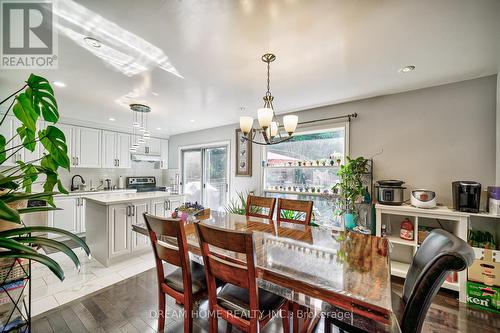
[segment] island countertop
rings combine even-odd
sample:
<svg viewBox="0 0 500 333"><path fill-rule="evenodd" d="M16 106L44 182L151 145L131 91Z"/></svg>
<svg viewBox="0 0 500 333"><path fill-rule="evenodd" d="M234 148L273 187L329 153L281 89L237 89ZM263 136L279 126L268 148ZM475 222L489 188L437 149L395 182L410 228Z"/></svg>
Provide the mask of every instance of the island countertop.
<svg viewBox="0 0 500 333"><path fill-rule="evenodd" d="M153 192L148 192L126 193L108 193L100 195L83 196L86 200L94 202L99 204L106 205L118 204L123 203L144 200L159 198L174 197L182 196L178 194L172 194L168 192L160 191L155 191Z"/></svg>

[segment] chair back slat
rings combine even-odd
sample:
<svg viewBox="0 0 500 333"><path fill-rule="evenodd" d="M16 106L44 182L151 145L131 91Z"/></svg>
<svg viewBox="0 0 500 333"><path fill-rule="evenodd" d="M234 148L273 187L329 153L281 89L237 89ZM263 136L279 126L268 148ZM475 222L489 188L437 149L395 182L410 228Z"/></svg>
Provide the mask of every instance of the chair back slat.
<svg viewBox="0 0 500 333"><path fill-rule="evenodd" d="M276 202L275 198L262 197L250 195L247 197L246 210L246 216L251 216L272 219L274 212ZM267 213L262 213L263 209L266 209Z"/></svg>
<svg viewBox="0 0 500 333"><path fill-rule="evenodd" d="M175 266L181 267L181 258L178 247L177 247L165 242L158 241L155 245L158 258Z"/></svg>
<svg viewBox="0 0 500 333"><path fill-rule="evenodd" d="M210 269L214 277L222 281L236 285L240 287L248 289L249 288L248 277L248 270L245 263L237 264L233 262L222 259L217 256L209 255L208 257Z"/></svg>
<svg viewBox="0 0 500 333"><path fill-rule="evenodd" d="M248 233L235 231L228 235L228 230L210 226L212 227L209 228L201 222L194 225L200 227L197 228L198 236L202 238L204 242L214 246L225 250L234 252L239 253L246 253L247 247L246 240L248 236Z"/></svg>
<svg viewBox="0 0 500 333"><path fill-rule="evenodd" d="M310 225L311 221L313 205L313 201L308 201L285 199L279 198L278 201L277 220L280 222L289 222ZM292 217L286 216L288 215L285 211L295 212Z"/></svg>

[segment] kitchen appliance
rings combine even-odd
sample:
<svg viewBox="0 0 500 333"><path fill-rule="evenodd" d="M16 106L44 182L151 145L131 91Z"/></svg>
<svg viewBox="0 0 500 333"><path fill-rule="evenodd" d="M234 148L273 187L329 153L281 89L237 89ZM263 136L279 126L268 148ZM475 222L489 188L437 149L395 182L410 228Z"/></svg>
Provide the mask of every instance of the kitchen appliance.
<svg viewBox="0 0 500 333"><path fill-rule="evenodd" d="M404 191L406 188L402 186L404 183L404 181L396 180L379 180L376 185L377 191L377 199L380 204L391 205L402 205L404 201Z"/></svg>
<svg viewBox="0 0 500 333"><path fill-rule="evenodd" d="M166 187L158 187L156 183L156 178L152 176L148 176L146 177L127 177L126 180L126 188L129 189L136 189L138 193L139 192L166 191Z"/></svg>
<svg viewBox="0 0 500 333"><path fill-rule="evenodd" d="M481 184L477 182L473 181L456 181L452 183L453 209L463 212L477 213L479 212L481 192Z"/></svg>
<svg viewBox="0 0 500 333"><path fill-rule="evenodd" d="M437 203L436 194L434 191L422 189L411 190L411 205L418 208L425 208L427 209L436 207Z"/></svg>
<svg viewBox="0 0 500 333"><path fill-rule="evenodd" d="M149 154L143 153L145 154L137 153L132 153L131 156L132 161L139 162L150 162L152 163L161 161L161 155L159 154Z"/></svg>

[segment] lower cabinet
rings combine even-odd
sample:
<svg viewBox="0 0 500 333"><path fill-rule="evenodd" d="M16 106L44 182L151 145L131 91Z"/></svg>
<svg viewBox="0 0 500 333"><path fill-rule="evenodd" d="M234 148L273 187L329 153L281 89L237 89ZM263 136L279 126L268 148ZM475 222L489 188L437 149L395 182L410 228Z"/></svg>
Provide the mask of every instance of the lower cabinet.
<svg viewBox="0 0 500 333"><path fill-rule="evenodd" d="M109 206L109 215L108 219L109 229L109 247L110 253L109 255L111 258L123 255L131 252L130 230L131 226L130 211L130 204L118 204L116 205Z"/></svg>
<svg viewBox="0 0 500 333"><path fill-rule="evenodd" d="M171 217L171 213L178 207L182 204L182 196L172 196L167 198L156 199L151 202L151 214L156 216L168 218Z"/></svg>
<svg viewBox="0 0 500 333"><path fill-rule="evenodd" d="M48 211L48 226L63 229L69 231L73 233L79 233L79 227L81 218L80 203L81 197L70 196L66 197L58 197L54 198L54 202L56 206L62 210ZM55 238L62 236L58 234L49 233L49 238Z"/></svg>
<svg viewBox="0 0 500 333"><path fill-rule="evenodd" d="M145 202L137 202L133 203L131 210L131 225L144 225L145 223L143 215L144 213L148 213L152 210L150 208L151 204L150 200ZM150 242L149 237L143 235L133 231L132 236L132 251L143 249L149 246Z"/></svg>

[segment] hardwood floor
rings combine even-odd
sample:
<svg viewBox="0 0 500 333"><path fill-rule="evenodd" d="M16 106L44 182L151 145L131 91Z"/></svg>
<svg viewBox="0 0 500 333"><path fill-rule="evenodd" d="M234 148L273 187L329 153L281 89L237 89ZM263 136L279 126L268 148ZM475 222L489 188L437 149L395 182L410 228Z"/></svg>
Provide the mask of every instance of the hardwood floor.
<svg viewBox="0 0 500 333"><path fill-rule="evenodd" d="M137 332L144 333L155 332L156 324L155 314L157 298L155 270L150 270L118 283L112 286L59 307L33 318L32 332L36 333L95 332ZM422 332L449 333L457 332L490 333L500 332L500 316L485 311L477 310L457 301L453 293L441 292L437 295L428 315ZM183 332L183 317L167 318L166 327L166 332ZM194 332L208 333L208 320L201 318L194 320ZM280 319L274 319L263 332L282 332ZM182 309L174 303L172 298L167 299L167 312L175 317L176 311ZM393 287L396 292L400 292L402 288L401 280L393 280ZM227 326L223 320L219 320L219 332L225 332ZM323 332L323 324L321 320L316 332ZM202 312L207 306L206 302L200 306ZM234 327L233 332L239 332Z"/></svg>

